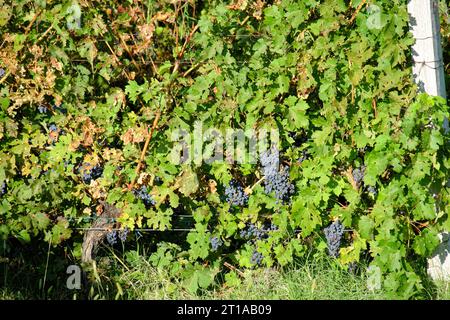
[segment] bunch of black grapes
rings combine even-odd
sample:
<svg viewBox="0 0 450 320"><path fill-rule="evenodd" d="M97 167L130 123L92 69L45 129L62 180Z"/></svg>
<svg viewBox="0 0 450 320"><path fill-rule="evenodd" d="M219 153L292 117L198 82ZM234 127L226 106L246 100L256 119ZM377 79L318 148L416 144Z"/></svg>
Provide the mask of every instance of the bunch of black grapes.
<svg viewBox="0 0 450 320"><path fill-rule="evenodd" d="M241 185L235 180L231 180L229 184L225 189L225 194L226 200L230 205L235 206L244 206L248 203L249 197L245 192L245 191Z"/></svg>
<svg viewBox="0 0 450 320"><path fill-rule="evenodd" d="M117 239L118 239L123 242L125 242L129 233L129 229L127 228L125 228L122 230L116 231L118 230L113 230L107 233L106 238L108 243L112 246L117 243Z"/></svg>
<svg viewBox="0 0 450 320"><path fill-rule="evenodd" d="M253 265L257 265L257 266L261 265L263 258L263 254L259 252L256 250L254 250L251 257L250 261Z"/></svg>
<svg viewBox="0 0 450 320"><path fill-rule="evenodd" d="M256 240L262 240L268 238L268 233L271 231L275 231L279 229L275 224L271 223L267 226L263 226L259 229L255 224L251 223L246 226L248 227L240 231L240 237L246 240L255 245ZM254 248L251 259L251 264L260 266L263 259L263 255Z"/></svg>
<svg viewBox="0 0 450 320"><path fill-rule="evenodd" d="M6 194L7 190L7 186L6 181L3 181L0 185L0 196L4 196L2 195Z"/></svg>
<svg viewBox="0 0 450 320"><path fill-rule="evenodd" d="M103 172L103 168L98 164L97 164L93 166L89 163L85 162L78 168L79 172L82 176L82 179L84 183L89 184L91 181L96 179L102 176Z"/></svg>
<svg viewBox="0 0 450 320"><path fill-rule="evenodd" d="M147 209L150 207L155 205L157 203L156 202L152 197L148 191L146 186L142 186L138 189L134 189L133 193L135 196L137 198L143 201L144 204Z"/></svg>
<svg viewBox="0 0 450 320"><path fill-rule="evenodd" d="M366 191L374 197L378 194L378 190L375 186L367 185L364 184L364 178L366 167L367 166L363 165L359 167L354 169L352 173L353 178L358 188L362 186L364 186Z"/></svg>
<svg viewBox="0 0 450 320"><path fill-rule="evenodd" d="M262 240L267 238L270 231L274 231L278 230L278 227L274 224L272 223L268 226L263 226L259 229L255 224L251 223L250 223L245 228L240 231L240 237L247 240L253 239L254 240Z"/></svg>
<svg viewBox="0 0 450 320"><path fill-rule="evenodd" d="M223 244L222 240L219 237L215 236L214 237L210 237L210 241L211 247L213 251L217 251Z"/></svg>
<svg viewBox="0 0 450 320"><path fill-rule="evenodd" d="M337 258L339 255L339 251L341 243L342 238L344 233L344 227L340 221L338 220L337 220L324 229L325 236L327 241L329 255L332 257Z"/></svg>
<svg viewBox="0 0 450 320"><path fill-rule="evenodd" d="M279 161L279 151L274 147L270 148L272 149L266 151L261 154L260 159L261 166L264 177L264 181L265 193L268 194L274 193L277 200L287 202L292 194L294 194L295 189L293 184L290 182L289 173L289 166L280 166Z"/></svg>

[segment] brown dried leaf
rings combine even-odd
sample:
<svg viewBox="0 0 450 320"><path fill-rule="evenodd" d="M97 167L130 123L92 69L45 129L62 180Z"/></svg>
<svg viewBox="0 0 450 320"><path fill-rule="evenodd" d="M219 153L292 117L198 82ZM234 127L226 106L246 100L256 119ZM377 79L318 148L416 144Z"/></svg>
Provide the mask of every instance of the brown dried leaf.
<svg viewBox="0 0 450 320"><path fill-rule="evenodd" d="M93 199L102 199L106 197L107 195L106 191L104 187L100 185L99 181L95 180L92 180L89 186L90 195L91 194Z"/></svg>
<svg viewBox="0 0 450 320"><path fill-rule="evenodd" d="M151 18L153 19L151 20L160 21L167 21L172 20L172 14L168 12L162 13L163 12L159 12Z"/></svg>
<svg viewBox="0 0 450 320"><path fill-rule="evenodd" d="M52 67L61 72L63 67L63 64L55 58L53 57L51 57L50 60Z"/></svg>
<svg viewBox="0 0 450 320"><path fill-rule="evenodd" d="M135 143L139 143L144 141L147 135L147 129L144 127L139 127L139 126L134 128L130 128L123 134L121 138L124 142L124 144Z"/></svg>
<svg viewBox="0 0 450 320"><path fill-rule="evenodd" d="M121 136L121 139L124 143L126 145L133 142L133 130L134 129L130 128Z"/></svg>
<svg viewBox="0 0 450 320"><path fill-rule="evenodd" d="M147 136L147 131L146 127L139 127L135 129L133 138L133 142L138 143L145 141L145 139Z"/></svg>
<svg viewBox="0 0 450 320"><path fill-rule="evenodd" d="M124 159L122 151L118 149L105 148L103 151L102 156L102 158L106 160L107 161L111 161L111 163L116 164L121 162L125 160Z"/></svg>
<svg viewBox="0 0 450 320"><path fill-rule="evenodd" d="M210 178L208 185L209 183L209 188L211 193L213 193L213 194L217 192L217 182L215 180L211 179Z"/></svg>
<svg viewBox="0 0 450 320"><path fill-rule="evenodd" d="M38 58L42 57L43 51L43 49L39 46L35 44L36 45L33 45L30 49L30 51L33 55L35 59L40 59Z"/></svg>
<svg viewBox="0 0 450 320"><path fill-rule="evenodd" d="M90 119L88 118L87 117L82 126L83 146L89 146L93 144L95 135L104 131L102 128L100 128L96 127L94 123L92 123Z"/></svg>
<svg viewBox="0 0 450 320"><path fill-rule="evenodd" d="M77 150L81 143L80 139L76 139L72 140L69 146L69 151L73 152Z"/></svg>
<svg viewBox="0 0 450 320"><path fill-rule="evenodd" d="M152 40L153 34L155 30L155 27L153 23L147 23L149 24L145 24L138 26L138 28L141 38L146 42L148 42Z"/></svg>
<svg viewBox="0 0 450 320"><path fill-rule="evenodd" d="M227 6L228 9L233 10L244 10L246 9L248 4L248 0L237 0L236 2L232 4Z"/></svg>
<svg viewBox="0 0 450 320"><path fill-rule="evenodd" d="M145 172L141 172L139 177L137 181L138 184L140 185L145 184L149 181L150 177L151 176L147 173Z"/></svg>
<svg viewBox="0 0 450 320"><path fill-rule="evenodd" d="M262 16L263 9L265 4L264 1L260 0L257 0L253 5L254 10L255 10L252 15L255 19L260 20L261 20Z"/></svg>

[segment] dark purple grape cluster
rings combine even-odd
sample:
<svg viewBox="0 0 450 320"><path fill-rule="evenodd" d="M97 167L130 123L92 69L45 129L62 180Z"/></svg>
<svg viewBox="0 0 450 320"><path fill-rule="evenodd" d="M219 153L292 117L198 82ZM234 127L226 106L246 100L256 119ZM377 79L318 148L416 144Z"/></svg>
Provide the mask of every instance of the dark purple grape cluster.
<svg viewBox="0 0 450 320"><path fill-rule="evenodd" d="M357 270L358 266L356 262L351 262L348 266L348 272L351 274L356 274L357 272Z"/></svg>
<svg viewBox="0 0 450 320"><path fill-rule="evenodd" d="M352 173L354 181L355 181L358 188L362 186L365 187L365 191L374 197L376 197L378 193L376 186L366 185L364 185L364 181L363 183L366 167L367 166L363 165L358 168L355 168Z"/></svg>
<svg viewBox="0 0 450 320"><path fill-rule="evenodd" d="M38 109L39 113L47 113L48 109L46 106L41 104L41 105L38 106Z"/></svg>
<svg viewBox="0 0 450 320"><path fill-rule="evenodd" d="M287 201L294 192L295 191L294 186L290 181L289 174L289 167L285 166L286 167L282 167L278 174L271 176L266 176L265 183L265 192L268 194L274 192L275 196L278 200Z"/></svg>
<svg viewBox="0 0 450 320"><path fill-rule="evenodd" d="M225 194L226 200L230 205L239 206L245 206L248 202L249 197L245 192L242 186L235 180L231 180L229 184L230 185L225 188Z"/></svg>
<svg viewBox="0 0 450 320"><path fill-rule="evenodd" d="M306 160L307 160L309 155L307 151L305 149L304 151L303 149L302 154L298 160L296 161L300 164L301 164Z"/></svg>
<svg viewBox="0 0 450 320"><path fill-rule="evenodd" d="M4 196L2 195L6 194L7 190L7 185L5 181L3 181L0 186L0 196Z"/></svg>
<svg viewBox="0 0 450 320"><path fill-rule="evenodd" d="M219 237L215 236L213 237L211 237L210 240L211 247L213 251L217 251L219 247L223 245L223 243L221 239Z"/></svg>
<svg viewBox="0 0 450 320"><path fill-rule="evenodd" d="M260 155L260 161L262 169L262 172L264 176L272 176L277 174L279 170L279 158L280 158L278 149L274 147L272 147L272 148L264 152Z"/></svg>
<svg viewBox="0 0 450 320"><path fill-rule="evenodd" d="M278 230L278 227L272 223L268 226L263 226L259 229L255 224L251 223L246 227L247 228L241 230L240 233L240 237L247 240L252 239L260 240L264 239L268 237L268 232Z"/></svg>
<svg viewBox="0 0 450 320"><path fill-rule="evenodd" d="M251 223L250 223L246 229L241 230L240 235L243 239L256 239L260 240L264 238L266 235L266 234L263 229L264 228L258 228L255 224Z"/></svg>
<svg viewBox="0 0 450 320"><path fill-rule="evenodd" d="M366 168L366 166L364 165L360 166L362 167L356 168L354 169L352 173L353 178L356 183L358 187L361 186L361 185L363 181Z"/></svg>
<svg viewBox="0 0 450 320"><path fill-rule="evenodd" d="M119 231L118 234L119 239L123 242L125 242L129 233L129 229L128 228L124 228L124 229Z"/></svg>
<svg viewBox="0 0 450 320"><path fill-rule="evenodd" d="M51 124L49 127L49 131L52 132L58 132L58 129L56 125L55 124Z"/></svg>
<svg viewBox="0 0 450 320"><path fill-rule="evenodd" d="M5 72L6 71L2 68L0 68L0 78L2 78L4 76Z"/></svg>
<svg viewBox="0 0 450 320"><path fill-rule="evenodd" d="M254 250L252 254L252 256L250 262L255 265L261 265L263 259L263 255L259 252L256 250Z"/></svg>
<svg viewBox="0 0 450 320"><path fill-rule="evenodd" d="M142 186L138 189L134 189L133 193L138 199L142 200L144 204L146 207L147 208L156 204L156 201L153 199L148 191L146 186Z"/></svg>
<svg viewBox="0 0 450 320"><path fill-rule="evenodd" d="M67 109L65 108L63 103L59 104L60 105L55 104L53 105L53 109L56 111L58 111L64 114L67 114Z"/></svg>
<svg viewBox="0 0 450 320"><path fill-rule="evenodd" d="M270 194L273 192L275 195L276 199L287 202L295 190L294 185L290 182L289 171L289 166L279 166L279 151L275 148L270 148L272 149L262 153L260 159L263 174L265 178L264 182L265 192L266 194Z"/></svg>
<svg viewBox="0 0 450 320"><path fill-rule="evenodd" d="M324 229L325 236L327 241L329 255L335 258L339 257L339 251L342 237L344 233L344 227L340 221L338 220L337 220Z"/></svg>
<svg viewBox="0 0 450 320"><path fill-rule="evenodd" d="M112 247L116 242L117 244L117 236L118 234L116 230L111 230L113 231L108 232L106 236L107 241Z"/></svg>
<svg viewBox="0 0 450 320"><path fill-rule="evenodd" d="M366 188L367 192L373 196L374 197L376 197L378 193L378 191L376 187L368 185L367 187L366 185Z"/></svg>
<svg viewBox="0 0 450 320"><path fill-rule="evenodd" d="M89 184L91 181L96 179L100 177L103 173L103 168L98 164L97 164L93 166L89 163L85 162L80 166L79 171L82 176L82 179L84 183Z"/></svg>

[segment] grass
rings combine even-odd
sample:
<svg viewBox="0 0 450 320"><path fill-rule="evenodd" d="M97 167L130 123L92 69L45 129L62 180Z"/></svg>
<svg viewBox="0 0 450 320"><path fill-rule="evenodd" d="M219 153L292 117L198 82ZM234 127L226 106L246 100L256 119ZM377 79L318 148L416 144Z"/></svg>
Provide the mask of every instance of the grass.
<svg viewBox="0 0 450 320"><path fill-rule="evenodd" d="M330 258L321 256L310 257L284 268L266 268L243 271L240 277L240 283L229 287L224 281L218 281L212 288L194 293L189 292L181 279L171 278L166 270L152 267L142 255L128 270L123 270L114 277L114 283L125 289L123 298L144 300L161 299L193 299L266 300L270 299L293 300L387 300L391 297L383 290L371 291L367 289L367 282L364 265L358 268L358 274L353 274L339 267ZM430 281L424 284L425 289L423 295L419 299L435 300L450 300L450 283L434 283Z"/></svg>
<svg viewBox="0 0 450 320"><path fill-rule="evenodd" d="M224 285L216 285L212 289L193 294L184 288L181 282L168 281L167 276L163 270L158 270L149 266L142 265L122 274L118 282L131 286L127 291L128 299L238 299L254 299L263 300L267 299L296 300L362 300L389 299L382 291L372 292L367 290L364 276L353 275L347 272L331 267L325 263L303 263L283 269L266 269L248 270L243 273L240 284L232 287ZM140 279L149 279L144 282Z"/></svg>
<svg viewBox="0 0 450 320"><path fill-rule="evenodd" d="M8 286L0 287L0 299L5 300L20 299L81 299L86 296L91 299L126 299L130 300L173 299L185 300L196 299L226 299L233 300L250 299L265 300L269 299L294 300L383 300L391 298L383 290L369 291L366 285L365 267L361 266L355 275L340 267L328 257L318 256L310 257L284 268L266 268L251 270L243 270L237 283L230 287L219 275L218 281L207 290L200 290L195 293L190 292L181 278L170 276L166 269L153 267L144 255L136 255L132 262L128 263L116 256L109 255L100 260L93 281L93 286L84 292L69 290L65 288L65 280L67 276L62 268L55 272L61 276L52 275L58 282L50 283L42 290L42 275L35 274L19 276L15 275L15 279L21 280L10 281ZM450 300L450 283L434 283L430 281L424 284L424 294L418 298L427 300L436 299Z"/></svg>

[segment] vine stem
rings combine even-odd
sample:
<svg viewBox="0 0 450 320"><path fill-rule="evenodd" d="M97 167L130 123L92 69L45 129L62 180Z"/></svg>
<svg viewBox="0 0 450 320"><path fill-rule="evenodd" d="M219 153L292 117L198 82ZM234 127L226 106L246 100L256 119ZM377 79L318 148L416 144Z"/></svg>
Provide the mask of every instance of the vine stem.
<svg viewBox="0 0 450 320"><path fill-rule="evenodd" d="M43 11L41 10L39 11L35 14L33 18L28 25L25 30L25 35L24 33L25 37L26 37L30 31L32 26L37 19L41 14Z"/></svg>
<svg viewBox="0 0 450 320"><path fill-rule="evenodd" d="M153 133L157 126L162 112L158 110L153 123L152 127L148 136L146 140L135 172L135 176L132 181L128 186L128 190L132 190L136 182L137 177L138 177L143 164L148 147L151 139L153 135ZM175 64L172 74L176 73L179 67L179 62L184 54L187 45L191 39L194 33L199 29L199 25L195 25L186 39L178 55L178 58Z"/></svg>
<svg viewBox="0 0 450 320"><path fill-rule="evenodd" d="M5 74L4 74L2 78L0 78L0 84L2 84L5 80L6 82L6 79L10 74L11 73L8 69Z"/></svg>
<svg viewBox="0 0 450 320"><path fill-rule="evenodd" d="M243 272L234 266L227 262L224 262L224 266L233 271L236 271L240 276L244 277L246 275Z"/></svg>
<svg viewBox="0 0 450 320"><path fill-rule="evenodd" d="M45 293L45 287L47 275L48 268L49 262L50 251L52 242L52 238L50 237L48 249L47 254L46 264L45 269L43 281L42 288L42 292L44 296Z"/></svg>
<svg viewBox="0 0 450 320"><path fill-rule="evenodd" d="M353 178L352 171L352 167L349 167L344 173L346 177L347 177L353 188L357 191L359 190L359 188L356 182Z"/></svg>
<svg viewBox="0 0 450 320"><path fill-rule="evenodd" d="M48 29L41 35L35 43L36 44L42 40L54 27L54 23L52 23Z"/></svg>
<svg viewBox="0 0 450 320"><path fill-rule="evenodd" d="M175 74L178 70L180 62L180 60L183 56L186 49L187 44L188 44L195 32L199 29L199 25L198 24L194 26L190 33L187 37L180 51L177 56L177 60L176 60L174 68L172 73Z"/></svg>
<svg viewBox="0 0 450 320"><path fill-rule="evenodd" d="M247 194L251 194L253 190L253 188L261 183L265 178L266 177L263 177L257 181L253 186L245 188L244 192Z"/></svg>
<svg viewBox="0 0 450 320"><path fill-rule="evenodd" d="M353 14L349 22L349 24L352 24L356 17L358 13L359 13L363 6L366 2L368 0L363 0L358 6L356 10Z"/></svg>
<svg viewBox="0 0 450 320"><path fill-rule="evenodd" d="M377 108L377 104L375 99L372 99L372 106L374 110L374 115L376 119L378 116Z"/></svg>
<svg viewBox="0 0 450 320"><path fill-rule="evenodd" d="M132 190L135 184L137 178L139 174L142 167L149 144L155 130L158 124L161 115L161 111L159 109L157 112L150 131L149 135L148 135L146 140L136 169L136 173L134 178L129 186L129 190Z"/></svg>

